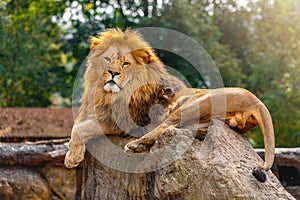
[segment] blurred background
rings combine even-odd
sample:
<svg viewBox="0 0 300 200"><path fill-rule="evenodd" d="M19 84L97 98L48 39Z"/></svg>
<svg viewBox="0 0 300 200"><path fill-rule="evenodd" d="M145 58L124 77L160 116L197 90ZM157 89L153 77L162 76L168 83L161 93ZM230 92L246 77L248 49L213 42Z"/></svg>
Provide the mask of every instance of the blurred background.
<svg viewBox="0 0 300 200"><path fill-rule="evenodd" d="M127 27L166 27L184 33L198 42L209 54L215 62L221 73L225 86L233 86L244 87L258 96L268 107L272 115L275 129L277 147L293 147L300 146L300 48L300 0L144 0L96 0L92 1L76 0L61 1L57 0L0 0L0 107L71 107L73 85L79 68L89 52L88 37L104 30L109 27L119 27L123 29ZM201 88L210 86L203 82L202 77L189 70L188 63L172 54L158 50L157 53L164 62L182 73L192 86ZM263 142L259 129L255 129L249 136L249 140L255 147L263 147Z"/></svg>

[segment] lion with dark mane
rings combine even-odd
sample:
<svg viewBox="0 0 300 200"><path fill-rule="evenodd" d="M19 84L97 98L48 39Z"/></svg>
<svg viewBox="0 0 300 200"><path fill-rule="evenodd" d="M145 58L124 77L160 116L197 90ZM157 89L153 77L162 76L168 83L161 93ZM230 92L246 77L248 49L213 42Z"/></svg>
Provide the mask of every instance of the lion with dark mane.
<svg viewBox="0 0 300 200"><path fill-rule="evenodd" d="M205 130L212 118L217 117L223 119L227 124L243 134L247 132L257 125L261 128L265 145L265 165L254 169L253 174L259 181L265 181L266 177L263 171L268 171L273 164L274 154L274 134L271 116L263 103L250 92L242 88L199 89L187 88L180 80L167 72L164 66L151 47L136 31L128 29L124 32L119 29L109 29L90 39L90 53L87 60L87 67L84 77L84 92L81 106L72 131L69 149L65 159L65 166L70 167L75 167L84 159L85 145L89 139L106 134L130 134L141 131L147 134L125 145L125 152L140 152L145 151L169 128L184 128L194 124L201 124L201 131ZM227 102L223 109L217 109L225 113L212 112L212 99ZM182 120L181 112L192 113ZM202 114L193 112L198 105Z"/></svg>

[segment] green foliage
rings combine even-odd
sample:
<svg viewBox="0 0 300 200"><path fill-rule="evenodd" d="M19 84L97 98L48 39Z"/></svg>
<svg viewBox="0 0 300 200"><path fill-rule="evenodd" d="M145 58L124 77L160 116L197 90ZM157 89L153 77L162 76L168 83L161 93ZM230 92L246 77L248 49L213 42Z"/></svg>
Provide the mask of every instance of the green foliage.
<svg viewBox="0 0 300 200"><path fill-rule="evenodd" d="M0 20L0 31L1 29L0 39L1 43L0 48L0 80L0 106L46 106L50 104L50 95L56 91L64 90L68 88L65 79L65 69L61 60L62 53L60 50L60 42L59 27L51 21L51 16L58 12L61 12L62 6L57 3L42 0L38 1L7 1L1 3Z"/></svg>
<svg viewBox="0 0 300 200"><path fill-rule="evenodd" d="M252 5L252 10L256 10L257 19L254 22L254 32L250 38L249 53L247 56L247 64L250 68L248 87L258 95L269 108L273 118L276 137L276 145L281 146L290 146L294 147L300 145L299 121L300 113L299 105L300 93L299 87L300 82L299 78L300 72L299 63L300 65L300 59L298 55L300 55L300 33L296 30L300 27L299 2L298 0L277 1L273 4L266 0L262 0ZM256 141L262 141L260 134L257 134Z"/></svg>
<svg viewBox="0 0 300 200"><path fill-rule="evenodd" d="M141 24L145 26L154 26L167 28L175 30L185 34L192 38L204 48L218 67L223 76L224 85L226 86L230 85L243 86L241 81L243 76L239 67L240 60L236 58L235 52L230 51L228 44L221 43L221 34L219 27L214 24L213 17L205 5L198 2L190 3L190 1L174 0L171 5L170 3L165 5L163 10L158 13L152 13L152 18L146 18ZM160 57L166 64L175 68L183 74L193 87L200 87L204 85L210 87L209 83L204 83L202 78L191 66L187 66L187 63L179 62L181 59L173 55L166 54ZM204 68L209 68L211 64L204 60L202 63L199 57L199 67ZM170 43L175 43L175 41L172 42L170 38L168 38ZM188 52L191 54L194 52Z"/></svg>
<svg viewBox="0 0 300 200"><path fill-rule="evenodd" d="M8 0L0 2L0 106L51 106L51 98L55 93L70 100L74 80L78 70L88 53L89 49L88 37L104 30L109 27L119 27L123 29L130 26L134 28L143 27L163 27L173 29L190 36L206 50L220 70L225 86L238 86L247 88L256 94L268 107L273 118L276 136L276 145L293 147L300 145L300 120L300 91L299 86L300 66L300 34L298 30L300 26L299 0L264 0L248 1L247 6L241 6L234 0L223 1L213 0L182 0L155 1L145 0L130 1L116 0L96 0L92 1L78 0L59 1L49 0ZM213 87L202 78L186 60L173 53L157 49L157 53L165 63L183 74L193 87ZM250 141L259 147L263 147L260 129L256 129L249 136ZM198 65L208 71L212 64L200 59ZM192 49L184 53L192 56L196 53ZM172 43L172 37L166 37L168 42Z"/></svg>

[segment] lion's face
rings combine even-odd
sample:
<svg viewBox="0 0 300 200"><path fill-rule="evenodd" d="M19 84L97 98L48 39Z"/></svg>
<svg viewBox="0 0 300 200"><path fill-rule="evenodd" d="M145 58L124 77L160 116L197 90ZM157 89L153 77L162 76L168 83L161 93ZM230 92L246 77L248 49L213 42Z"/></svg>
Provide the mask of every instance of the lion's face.
<svg viewBox="0 0 300 200"><path fill-rule="evenodd" d="M123 90L125 93L129 93L141 86L148 83L148 78L151 78L153 83L159 80L161 75L166 73L159 58L155 54L155 53L148 43L135 31L127 30L123 32L119 29L110 29L95 36L90 37L91 47L91 51L87 63L88 68L85 74L85 89L90 90L95 87L98 91L104 95L108 93L119 93ZM158 65L155 67L149 67L149 65ZM151 77L147 77L148 74L151 74ZM151 73L148 73L149 69ZM156 72L160 71L160 73Z"/></svg>
<svg viewBox="0 0 300 200"><path fill-rule="evenodd" d="M101 76L101 80L103 84L103 87L106 92L116 93L120 92L121 89L125 87L129 80L131 72L133 69L137 64L131 52L123 53L125 54L117 53L119 54L111 53L108 50L102 57L104 65L104 70Z"/></svg>
<svg viewBox="0 0 300 200"><path fill-rule="evenodd" d="M138 80L144 79L143 78L147 73L146 65L150 63L150 59L152 51L146 48L142 49L136 49L132 50L125 46L120 47L119 45L113 44L103 51L99 50L100 51L95 50L89 59L90 67L91 68L87 74L89 76L94 78L87 78L87 80L98 83L97 87L103 88L105 93L118 93L129 85ZM148 81L143 81L146 83Z"/></svg>

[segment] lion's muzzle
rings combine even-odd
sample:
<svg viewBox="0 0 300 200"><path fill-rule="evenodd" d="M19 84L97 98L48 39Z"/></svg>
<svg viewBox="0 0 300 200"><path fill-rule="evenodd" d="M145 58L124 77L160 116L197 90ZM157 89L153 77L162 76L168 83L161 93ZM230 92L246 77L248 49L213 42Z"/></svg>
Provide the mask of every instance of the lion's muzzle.
<svg viewBox="0 0 300 200"><path fill-rule="evenodd" d="M120 91L120 87L118 85L115 81L116 80L110 79L112 80L107 81L104 86L104 90L107 92L118 93Z"/></svg>

